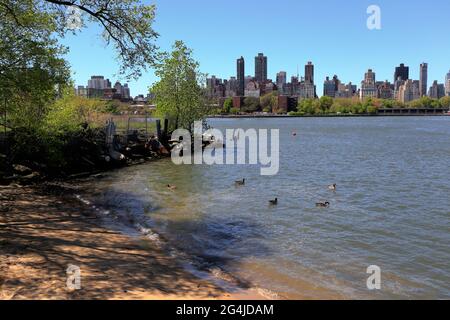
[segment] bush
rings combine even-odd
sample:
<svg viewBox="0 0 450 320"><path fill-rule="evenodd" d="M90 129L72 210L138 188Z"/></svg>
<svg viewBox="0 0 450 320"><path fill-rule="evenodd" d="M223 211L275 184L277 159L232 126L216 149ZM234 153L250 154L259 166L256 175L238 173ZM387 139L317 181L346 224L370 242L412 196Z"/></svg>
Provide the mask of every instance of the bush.
<svg viewBox="0 0 450 320"><path fill-rule="evenodd" d="M253 97L246 97L244 100L243 107L241 108L243 112L251 113L255 112L260 111L260 102L259 98Z"/></svg>
<svg viewBox="0 0 450 320"><path fill-rule="evenodd" d="M232 98L227 98L224 102L222 110L223 113L230 113L230 112L233 107L233 102Z"/></svg>
<svg viewBox="0 0 450 320"><path fill-rule="evenodd" d="M239 109L233 107L233 108L230 109L230 113L235 115L239 114Z"/></svg>

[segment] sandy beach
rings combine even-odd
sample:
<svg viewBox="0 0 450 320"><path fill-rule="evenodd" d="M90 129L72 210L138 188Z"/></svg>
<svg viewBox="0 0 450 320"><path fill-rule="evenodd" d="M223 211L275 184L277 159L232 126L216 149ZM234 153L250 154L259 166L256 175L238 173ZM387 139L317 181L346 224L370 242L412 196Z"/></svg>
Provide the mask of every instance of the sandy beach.
<svg viewBox="0 0 450 320"><path fill-rule="evenodd" d="M46 185L35 187L13 185L0 188L0 300L18 299L141 299L264 299L255 289L246 289L226 290L214 283L200 278L187 271L177 259L146 239L132 237L102 226L100 219L90 207L85 206L70 195L70 186L63 188ZM67 269L70 264L81 268L81 290L72 290L67 287Z"/></svg>

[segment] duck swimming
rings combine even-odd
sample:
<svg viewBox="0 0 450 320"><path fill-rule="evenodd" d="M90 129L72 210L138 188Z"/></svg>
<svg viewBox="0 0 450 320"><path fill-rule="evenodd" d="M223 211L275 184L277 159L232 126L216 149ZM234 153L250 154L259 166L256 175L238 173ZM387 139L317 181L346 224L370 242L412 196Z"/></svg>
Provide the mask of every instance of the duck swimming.
<svg viewBox="0 0 450 320"><path fill-rule="evenodd" d="M331 184L333 185L329 185L328 188L329 190L336 191L336 189L337 185L335 184Z"/></svg>
<svg viewBox="0 0 450 320"><path fill-rule="evenodd" d="M272 205L277 205L278 203L278 199L276 198L273 200L269 200L269 204Z"/></svg>
<svg viewBox="0 0 450 320"><path fill-rule="evenodd" d="M330 206L330 204L328 201L323 203L322 202L316 203L316 207L321 207L326 208Z"/></svg>
<svg viewBox="0 0 450 320"><path fill-rule="evenodd" d="M245 185L245 177L244 179L236 181L235 182L236 187L237 186L241 186Z"/></svg>

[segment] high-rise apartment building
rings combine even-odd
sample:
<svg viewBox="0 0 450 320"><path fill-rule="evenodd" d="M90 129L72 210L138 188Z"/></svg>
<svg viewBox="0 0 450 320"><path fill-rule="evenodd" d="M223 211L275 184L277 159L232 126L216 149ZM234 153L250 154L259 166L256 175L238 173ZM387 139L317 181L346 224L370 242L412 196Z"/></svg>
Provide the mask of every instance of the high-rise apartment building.
<svg viewBox="0 0 450 320"><path fill-rule="evenodd" d="M450 96L450 71L446 74L445 81L445 94L446 96Z"/></svg>
<svg viewBox="0 0 450 320"><path fill-rule="evenodd" d="M439 99L445 96L445 88L444 84L439 84L438 81L434 81L432 85L429 90L428 96L433 99Z"/></svg>
<svg viewBox="0 0 450 320"><path fill-rule="evenodd" d="M324 96L326 96L334 98L336 95L336 84L333 77L333 79L331 79L327 76L324 82L323 93Z"/></svg>
<svg viewBox="0 0 450 320"><path fill-rule="evenodd" d="M394 81L394 82L398 80L399 78L404 81L408 80L409 78L409 67L404 65L405 64L401 63L400 66L395 68Z"/></svg>
<svg viewBox="0 0 450 320"><path fill-rule="evenodd" d="M109 79L105 79L104 76L92 76L90 80L88 80L88 89L105 90L103 89L111 88L111 81L110 83Z"/></svg>
<svg viewBox="0 0 450 320"><path fill-rule="evenodd" d="M314 66L310 60L305 66L305 83L314 84Z"/></svg>
<svg viewBox="0 0 450 320"><path fill-rule="evenodd" d="M399 99L402 103L406 103L420 98L420 81L414 80L406 80L404 84L400 86L398 95Z"/></svg>
<svg viewBox="0 0 450 320"><path fill-rule="evenodd" d="M267 58L263 53L259 53L255 58L255 80L261 84L266 82L267 80Z"/></svg>
<svg viewBox="0 0 450 320"><path fill-rule="evenodd" d="M376 83L376 79L375 74L372 69L369 69L365 74L364 80L361 82L360 99L362 100L368 98L376 98L378 94Z"/></svg>
<svg viewBox="0 0 450 320"><path fill-rule="evenodd" d="M420 66L420 78L419 82L420 88L420 96L422 97L427 95L427 89L428 71L428 64L426 63L422 63Z"/></svg>
<svg viewBox="0 0 450 320"><path fill-rule="evenodd" d="M237 59L237 96L244 96L245 92L245 61L243 57L241 55L241 58Z"/></svg>
<svg viewBox="0 0 450 320"><path fill-rule="evenodd" d="M377 92L378 90L377 96L378 98L383 99L393 99L394 95L394 92L393 87L390 82L386 80L386 81L377 86Z"/></svg>
<svg viewBox="0 0 450 320"><path fill-rule="evenodd" d="M287 73L283 71L279 71L281 72L277 73L276 80L276 84L278 88L278 92L281 94L285 93L284 92L284 87L286 86L287 80Z"/></svg>

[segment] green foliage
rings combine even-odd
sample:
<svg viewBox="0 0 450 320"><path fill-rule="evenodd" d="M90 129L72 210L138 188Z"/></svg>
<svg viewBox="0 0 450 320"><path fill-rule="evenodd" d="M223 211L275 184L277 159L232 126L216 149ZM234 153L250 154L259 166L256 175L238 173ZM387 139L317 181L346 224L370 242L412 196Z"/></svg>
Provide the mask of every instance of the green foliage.
<svg viewBox="0 0 450 320"><path fill-rule="evenodd" d="M326 96L322 96L319 101L320 105L320 109L324 112L328 111L331 107L333 103L333 98Z"/></svg>
<svg viewBox="0 0 450 320"><path fill-rule="evenodd" d="M442 97L439 101L441 107L446 108L450 108L450 96L444 96L446 97Z"/></svg>
<svg viewBox="0 0 450 320"><path fill-rule="evenodd" d="M274 93L269 93L261 97L260 101L260 105L263 111L268 113L272 112L277 109L277 92L272 92Z"/></svg>
<svg viewBox="0 0 450 320"><path fill-rule="evenodd" d="M79 130L82 125L86 124L92 127L96 127L102 125L106 122L108 108L106 102L94 99L89 99L72 95L68 95L56 101L45 118L45 128L48 133L57 135L66 132L75 132Z"/></svg>
<svg viewBox="0 0 450 320"><path fill-rule="evenodd" d="M235 115L239 114L239 109L233 107L233 108L230 109L230 113Z"/></svg>
<svg viewBox="0 0 450 320"><path fill-rule="evenodd" d="M155 102L157 106L157 114L161 117L169 118L173 124L173 129L178 128L192 129L194 121L201 120L212 111L207 105L203 90L200 84L204 82L205 75L200 72L198 62L194 60L191 50L181 41L176 41L174 45L172 53L165 53L163 61L156 66L155 74L160 80L154 84L150 90L155 96Z"/></svg>
<svg viewBox="0 0 450 320"><path fill-rule="evenodd" d="M120 66L120 73L128 77L138 77L145 68L153 65L158 56L156 47L153 42L157 35L152 28L155 6L142 4L140 0L113 1L109 0L69 1L48 0L0 0L0 101L3 110L6 100L6 109L7 119L4 125L14 133L11 143L11 161L39 159L45 163L60 157L53 156L58 154L64 159L74 156L65 149L74 136L83 136L87 131L85 126L79 126L84 123L94 126L99 122L102 112L115 111L117 106L109 105L107 109L103 103L74 97L68 92L73 90L68 63L63 58L68 49L57 42L68 33L77 33L68 29L66 9L70 6L77 7L84 15L81 27L86 27L88 21L96 23L102 28L104 41L115 48Z"/></svg>
<svg viewBox="0 0 450 320"><path fill-rule="evenodd" d="M251 113L255 112L260 111L261 106L260 105L260 99L255 97L246 97L244 100L243 105L241 109L241 111L248 113Z"/></svg>
<svg viewBox="0 0 450 320"><path fill-rule="evenodd" d="M116 52L120 63L120 73L129 77L138 78L148 66L153 66L158 57L157 48L153 41L159 36L152 28L155 16L155 6L142 4L140 0L112 1L108 0L71 1L55 0L0 0L0 16L2 23L0 28L2 40L12 40L11 47L16 47L18 53L22 53L26 45L31 44L30 50L24 51L36 51L36 48L47 48L40 46L36 47L35 44L42 44L57 39L53 36L62 37L68 33L78 33L70 29L67 23L68 17L66 11L70 6L78 8L83 15L80 27L86 27L90 21L101 27L103 39L107 45L112 45ZM11 39L11 33L4 33L4 27L13 30L14 35Z"/></svg>
<svg viewBox="0 0 450 320"><path fill-rule="evenodd" d="M317 113L320 113L320 103L318 100L314 99L303 99L298 102L297 111L302 113L307 114L313 115Z"/></svg>
<svg viewBox="0 0 450 320"><path fill-rule="evenodd" d="M227 98L224 102L222 112L226 114L229 113L230 113L230 111L233 107L233 102L232 98Z"/></svg>

